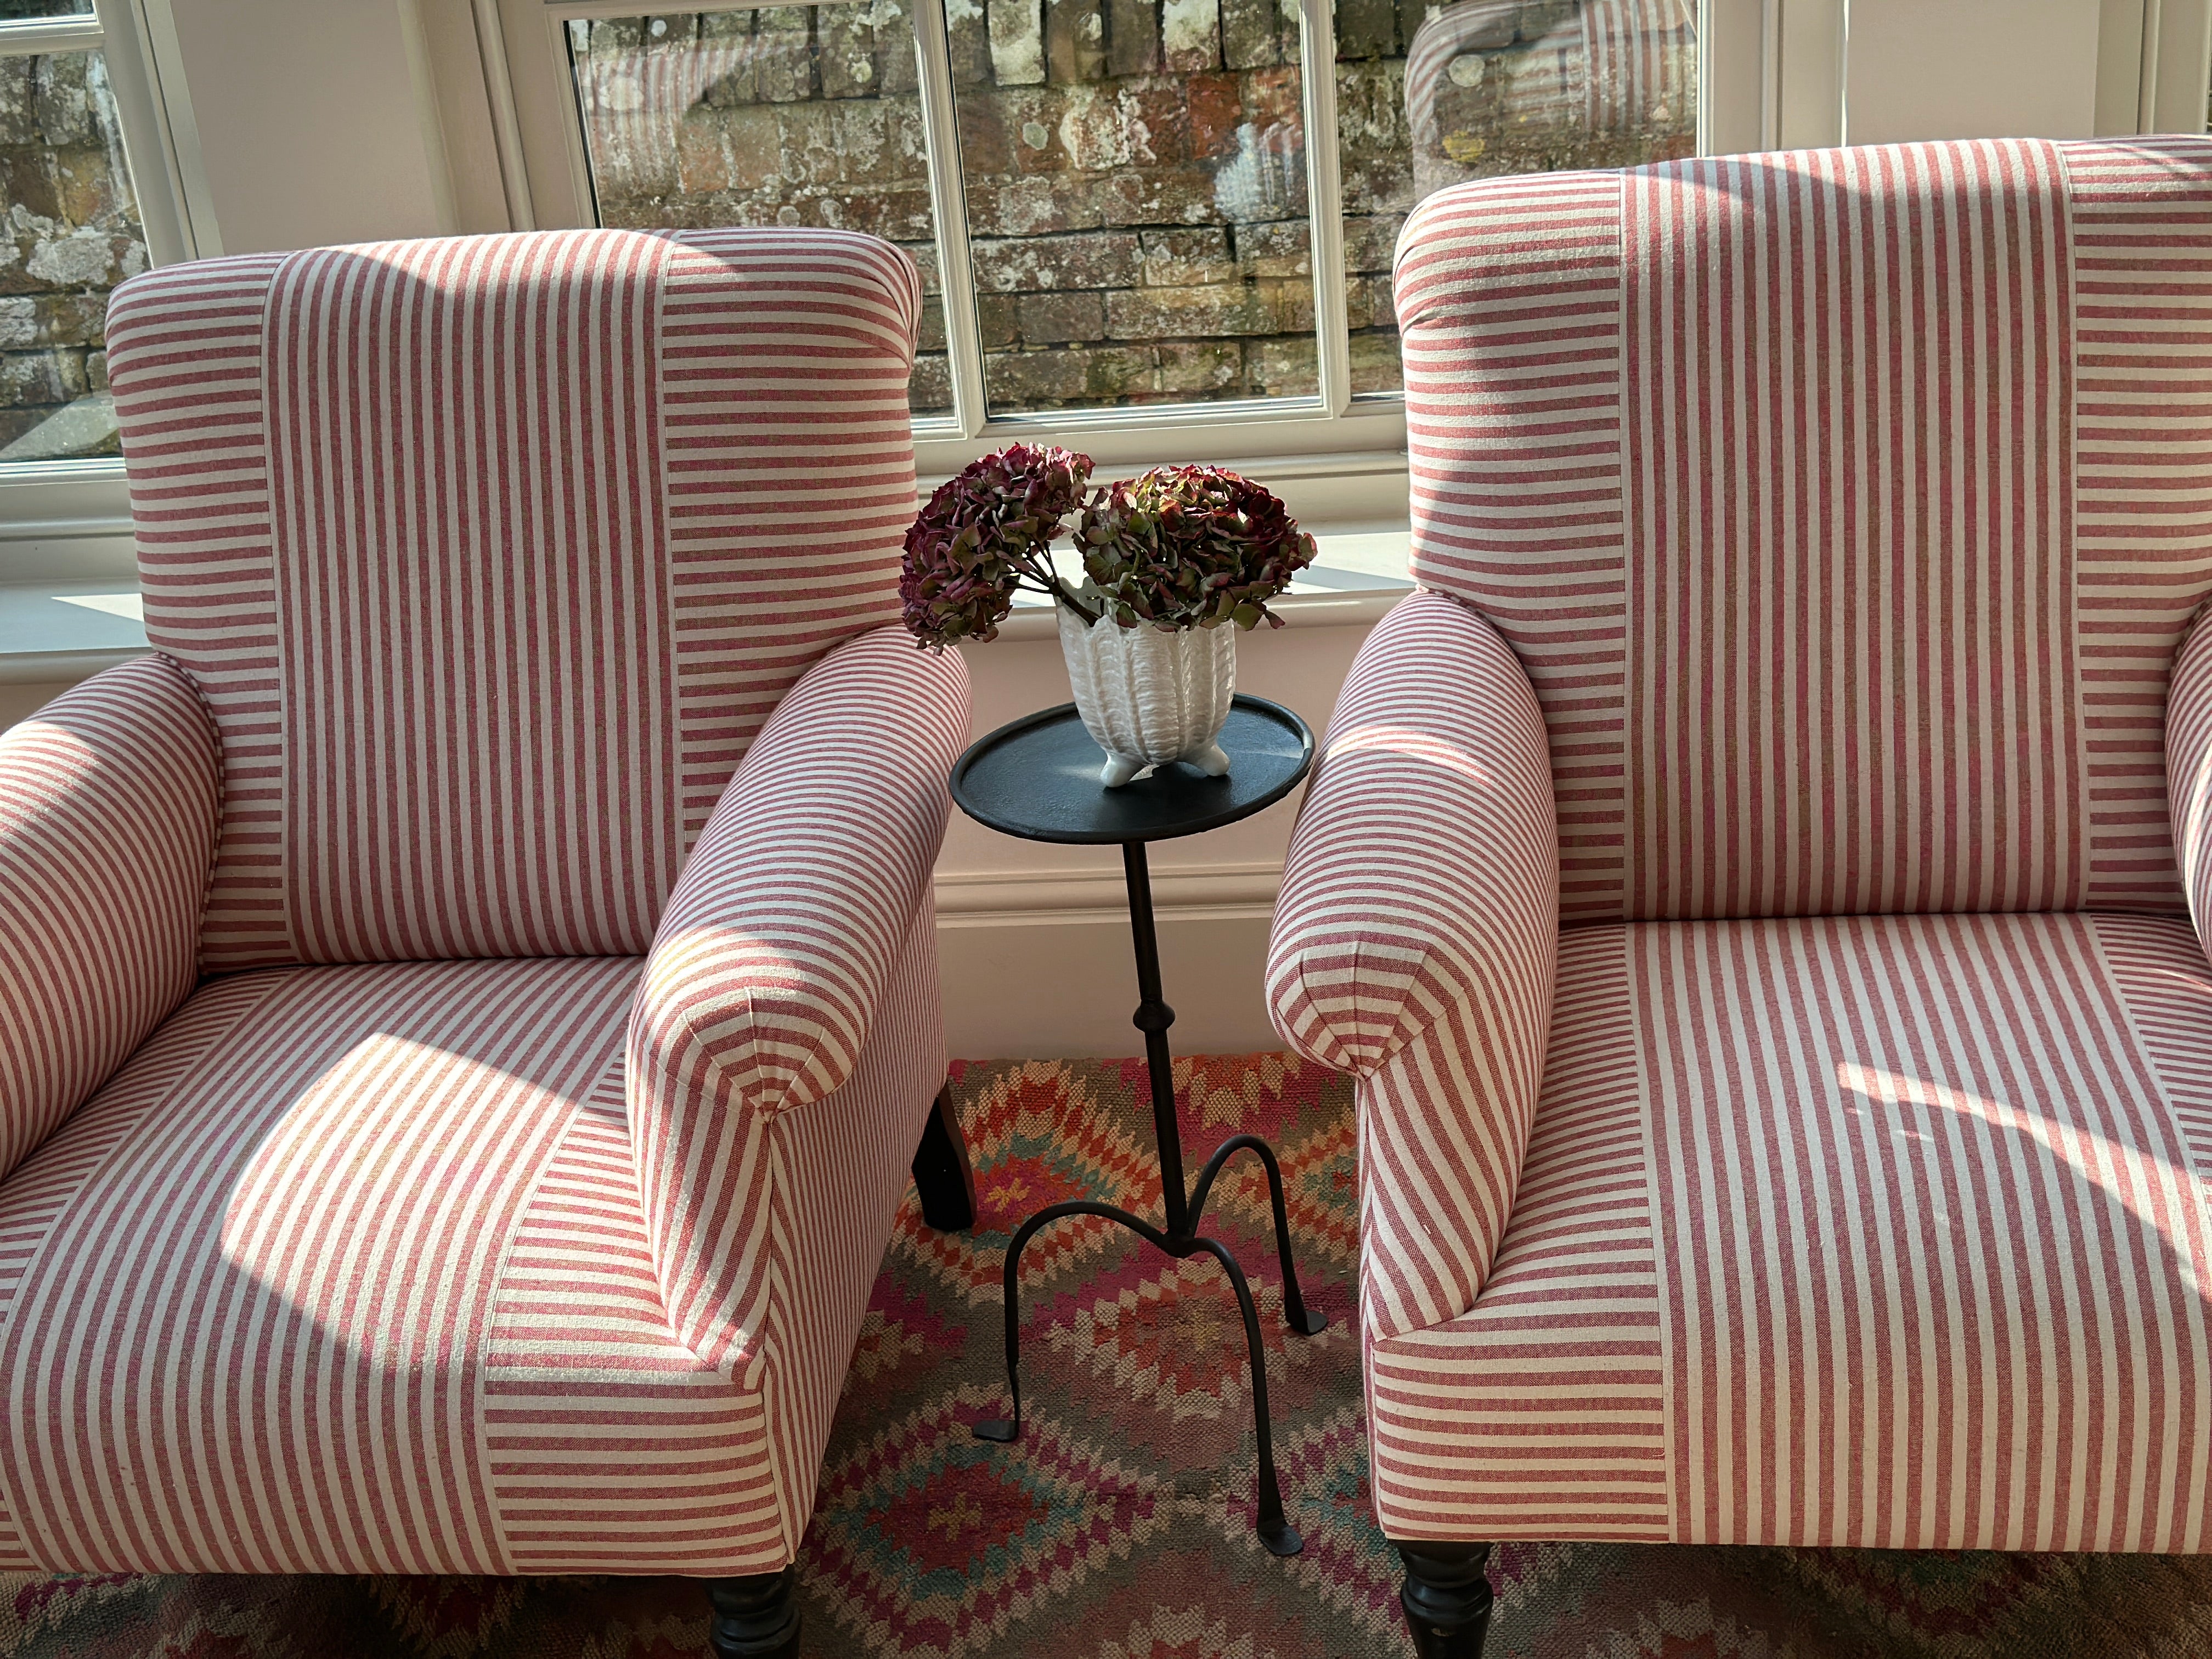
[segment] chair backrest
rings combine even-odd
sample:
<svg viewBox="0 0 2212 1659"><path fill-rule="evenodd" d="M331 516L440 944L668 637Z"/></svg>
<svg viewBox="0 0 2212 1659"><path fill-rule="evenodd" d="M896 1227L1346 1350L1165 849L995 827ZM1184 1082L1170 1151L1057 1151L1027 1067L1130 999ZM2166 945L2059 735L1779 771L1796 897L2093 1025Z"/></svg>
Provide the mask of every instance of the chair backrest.
<svg viewBox="0 0 2212 1659"><path fill-rule="evenodd" d="M2118 143L1972 142L1705 159L1634 170L1486 180L1429 199L1406 224L1396 264L1410 417L1416 579L1479 608L1510 640L1532 678L1548 723L1559 813L1565 920L2116 908L2181 912L2166 801L2162 720L2174 651L2212 586L2212 143L2179 137Z"/></svg>
<svg viewBox="0 0 2212 1659"><path fill-rule="evenodd" d="M686 850L761 724L802 672L844 638L896 617L900 539L915 504L907 388L919 308L918 276L906 255L872 237L820 231L655 234L596 230L425 240L215 260L149 272L119 289L109 315L109 360L131 491L148 633L199 685L223 739L226 811L202 945L210 970L279 963L643 952Z"/></svg>

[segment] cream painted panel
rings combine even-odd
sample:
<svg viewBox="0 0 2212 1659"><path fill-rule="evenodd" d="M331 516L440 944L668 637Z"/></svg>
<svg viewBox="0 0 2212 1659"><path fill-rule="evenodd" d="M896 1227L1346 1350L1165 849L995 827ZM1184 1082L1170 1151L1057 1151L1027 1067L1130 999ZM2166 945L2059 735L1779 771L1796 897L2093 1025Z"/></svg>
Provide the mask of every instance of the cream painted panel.
<svg viewBox="0 0 2212 1659"><path fill-rule="evenodd" d="M1844 140L1853 144L1962 137L2030 136L2063 139L2091 137L2095 125L2100 0L1849 0L1844 32Z"/></svg>
<svg viewBox="0 0 2212 1659"><path fill-rule="evenodd" d="M222 247L231 254L440 234L447 227L441 198L449 201L411 58L410 19L394 0L168 0Z"/></svg>
<svg viewBox="0 0 2212 1659"><path fill-rule="evenodd" d="M988 830L955 811L938 867L940 950L948 1041L951 1054L969 1059L1129 1055L1141 1051L1141 1040L1128 1023L1137 999L1118 850L1029 843ZM1217 831L1157 845L1150 853L1167 999L1178 1015L1170 1039L1178 1053L1230 1053L1277 1049L1261 989L1269 915L1298 800L1296 795L1265 812ZM1322 732L1347 670L1368 630L1365 626L1294 626L1239 638L1237 688L1285 704ZM1003 640L967 648L978 735L1036 709L1069 700L1066 674L1055 641Z"/></svg>

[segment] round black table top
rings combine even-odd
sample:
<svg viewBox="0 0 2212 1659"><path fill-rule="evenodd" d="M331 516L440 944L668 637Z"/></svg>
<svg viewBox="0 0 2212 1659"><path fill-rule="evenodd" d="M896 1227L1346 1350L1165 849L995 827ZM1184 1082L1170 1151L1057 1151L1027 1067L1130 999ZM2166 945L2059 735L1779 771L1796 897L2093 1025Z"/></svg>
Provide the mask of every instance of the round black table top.
<svg viewBox="0 0 2212 1659"><path fill-rule="evenodd" d="M1212 779L1184 762L1164 764L1115 789L1099 781L1105 755L1085 729L1072 702L1042 710L1002 726L970 745L950 775L952 798L969 816L1000 832L1030 840L1073 843L1121 843L1152 842L1195 834L1244 818L1281 799L1303 779L1311 766L1314 745L1311 730L1295 712L1265 699L1238 694L1218 741L1232 763L1227 775Z"/></svg>

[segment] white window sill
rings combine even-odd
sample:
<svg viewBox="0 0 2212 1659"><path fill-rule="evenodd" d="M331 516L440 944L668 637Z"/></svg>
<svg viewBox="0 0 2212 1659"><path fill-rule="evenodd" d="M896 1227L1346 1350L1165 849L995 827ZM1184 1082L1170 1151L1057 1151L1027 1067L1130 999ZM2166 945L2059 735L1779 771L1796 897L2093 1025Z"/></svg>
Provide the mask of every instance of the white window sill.
<svg viewBox="0 0 2212 1659"><path fill-rule="evenodd" d="M0 684L19 684L78 680L149 651L136 584L124 580L73 579L0 584Z"/></svg>
<svg viewBox="0 0 2212 1659"><path fill-rule="evenodd" d="M149 650L131 571L132 549L119 464L93 462L58 465L37 478L0 479L0 685L77 681ZM1404 487L1403 459L1363 458L1350 466L1340 460L1316 465L1313 478L1285 478L1286 492L1310 495L1295 503L1310 527L1326 514L1328 528L1316 528L1317 561L1273 607L1290 627L1371 624L1407 592L1408 529L1400 513ZM1048 602L1024 592L1000 630L1005 638L1043 640L1056 636ZM35 486L10 493L7 483Z"/></svg>
<svg viewBox="0 0 2212 1659"><path fill-rule="evenodd" d="M1288 627L1370 625L1413 588L1407 574L1409 532L1405 527L1367 525L1314 532L1319 551L1314 566L1300 574L1288 592L1269 605ZM1025 589L1018 592L1013 611L1000 624L999 637L1015 640L1048 639L1058 636L1050 599ZM1079 570L1062 572L1079 580Z"/></svg>

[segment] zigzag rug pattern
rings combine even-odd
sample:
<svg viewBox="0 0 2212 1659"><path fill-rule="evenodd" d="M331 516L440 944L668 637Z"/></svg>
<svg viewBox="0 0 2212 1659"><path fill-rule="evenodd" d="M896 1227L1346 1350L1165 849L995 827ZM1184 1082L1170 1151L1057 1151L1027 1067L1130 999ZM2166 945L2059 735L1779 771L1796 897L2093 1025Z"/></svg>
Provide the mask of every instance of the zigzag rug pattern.
<svg viewBox="0 0 2212 1659"><path fill-rule="evenodd" d="M956 1091L976 1169L981 1216L970 1235L931 1234L910 1201L885 1259L842 1404L800 1570L811 1659L1375 1659L1402 1653L1393 1561L1370 1518L1352 1307L1357 1225L1352 1103L1345 1079L1284 1055L1177 1061L1186 1146L1201 1150L1238 1131L1267 1136L1281 1152L1306 1296L1332 1318L1318 1340L1284 1336L1264 1183L1255 1162L1241 1158L1218 1188L1212 1226L1249 1267L1261 1304L1285 1497L1308 1547L1291 1561L1270 1559L1253 1539L1249 1376L1233 1296L1210 1263L1166 1261L1103 1223L1072 1219L1047 1232L1025 1259L1025 1435L1012 1449L974 1441L967 1425L1001 1413L1000 1253L1023 1217L1055 1199L1091 1194L1157 1214L1142 1062L1012 1062L956 1067ZM1492 1563L1500 1597L1489 1651L1497 1659L2170 1659L2212 1655L2212 1559L1547 1546L1506 1547ZM1 1659L696 1659L704 1644L702 1598L684 1580L0 1577Z"/></svg>

